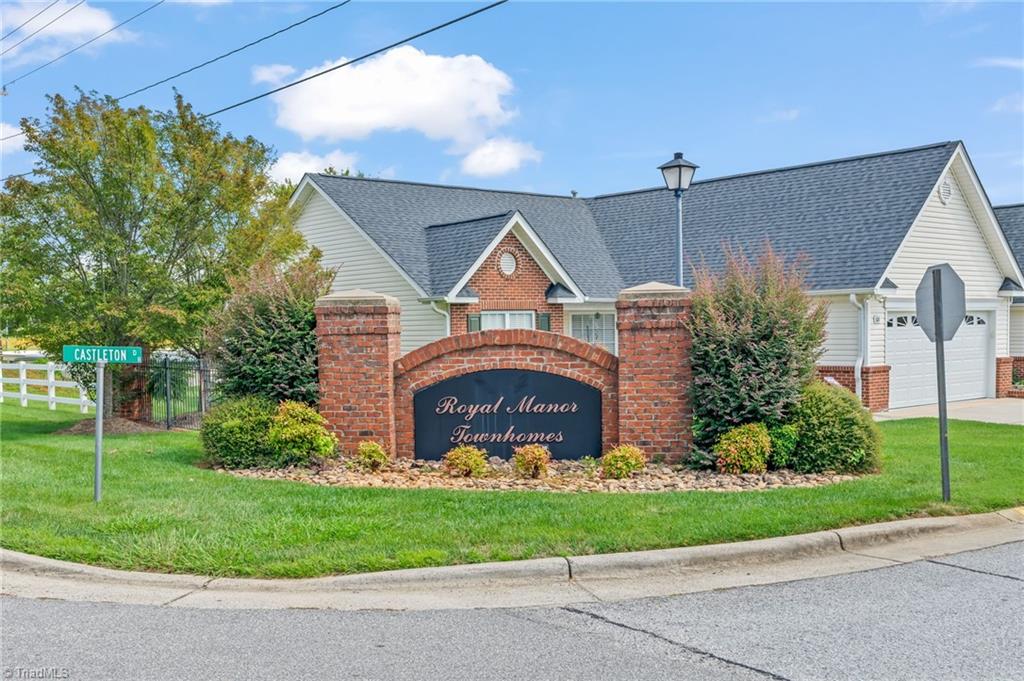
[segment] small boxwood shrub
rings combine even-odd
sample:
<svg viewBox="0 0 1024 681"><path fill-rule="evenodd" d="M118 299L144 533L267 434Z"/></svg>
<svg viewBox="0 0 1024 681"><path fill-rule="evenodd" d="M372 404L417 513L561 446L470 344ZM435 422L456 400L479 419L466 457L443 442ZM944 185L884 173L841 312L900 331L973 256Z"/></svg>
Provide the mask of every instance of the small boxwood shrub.
<svg viewBox="0 0 1024 681"><path fill-rule="evenodd" d="M443 467L449 474L464 477L482 477L489 469L486 452L476 447L469 445L460 445L445 453L442 460Z"/></svg>
<svg viewBox="0 0 1024 681"><path fill-rule="evenodd" d="M791 464L793 453L798 443L799 430L796 424L791 423L774 426L768 432L771 442L771 452L769 458L769 467L775 469L789 468Z"/></svg>
<svg viewBox="0 0 1024 681"><path fill-rule="evenodd" d="M645 453L639 448L633 445L624 444L609 450L603 454L600 460L601 469L603 477L610 479L624 479L644 469L647 459Z"/></svg>
<svg viewBox="0 0 1024 681"><path fill-rule="evenodd" d="M820 472L829 470L839 472L865 472L878 470L881 435L871 415L861 404L858 398L847 389L815 381L805 388L793 414L799 432L797 445L792 456L791 467L798 472Z"/></svg>
<svg viewBox="0 0 1024 681"><path fill-rule="evenodd" d="M201 443L210 463L228 468L262 468L275 466L275 456L268 440L268 436L275 413L275 404L269 400L259 397L250 396L222 401L208 411L203 418L201 430Z"/></svg>
<svg viewBox="0 0 1024 681"><path fill-rule="evenodd" d="M372 472L380 470L390 461L390 457L386 449L381 443L370 441L362 441L358 445L352 460L355 465L363 470Z"/></svg>
<svg viewBox="0 0 1024 681"><path fill-rule="evenodd" d="M293 401L282 401L279 406L272 420L268 435L268 441L274 453L277 466L297 465L304 466L316 463L335 454L338 442L334 434L327 430L326 421L316 410L304 404Z"/></svg>
<svg viewBox="0 0 1024 681"><path fill-rule="evenodd" d="M513 466L517 474L523 477L538 478L546 477L551 459L551 454L547 447L537 444L530 444L514 448L512 460Z"/></svg>
<svg viewBox="0 0 1024 681"><path fill-rule="evenodd" d="M734 428L722 435L713 449L716 459L716 466L719 472L732 474L761 473L766 472L768 459L771 451L771 441L768 430L763 423L751 423Z"/></svg>

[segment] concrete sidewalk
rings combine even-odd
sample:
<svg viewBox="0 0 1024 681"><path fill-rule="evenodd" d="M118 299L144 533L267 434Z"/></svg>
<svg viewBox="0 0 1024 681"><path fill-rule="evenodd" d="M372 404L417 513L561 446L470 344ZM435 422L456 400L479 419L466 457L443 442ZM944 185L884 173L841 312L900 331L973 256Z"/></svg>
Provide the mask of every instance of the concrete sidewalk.
<svg viewBox="0 0 1024 681"><path fill-rule="evenodd" d="M849 573L1024 540L1024 507L1005 511L969 516L911 519L787 537L677 549L430 568L306 579L239 579L117 571L0 550L3 594L21 597L222 609L275 609L302 608L356 610L407 610L552 606L680 594Z"/></svg>
<svg viewBox="0 0 1024 681"><path fill-rule="evenodd" d="M1008 398L955 401L948 403L948 418L1014 425L1024 425L1024 399ZM938 418L937 403L912 407L900 408L874 414L875 419L881 421L925 417Z"/></svg>

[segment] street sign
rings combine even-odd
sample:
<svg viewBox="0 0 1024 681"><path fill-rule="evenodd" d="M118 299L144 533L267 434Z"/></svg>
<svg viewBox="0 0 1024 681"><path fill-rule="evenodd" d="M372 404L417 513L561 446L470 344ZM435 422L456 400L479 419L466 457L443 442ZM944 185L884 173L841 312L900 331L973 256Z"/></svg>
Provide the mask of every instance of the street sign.
<svg viewBox="0 0 1024 681"><path fill-rule="evenodd" d="M101 360L109 364L137 364L142 362L142 348L130 346L98 346L64 345L63 350L63 362L68 363L94 363Z"/></svg>
<svg viewBox="0 0 1024 681"><path fill-rule="evenodd" d="M953 339L957 330L963 322L966 313L965 290L963 282L949 264L939 264L927 269L916 291L916 313L919 326L935 345L936 355L942 500L949 503L951 496L950 489L947 406L944 348L944 343Z"/></svg>
<svg viewBox="0 0 1024 681"><path fill-rule="evenodd" d="M130 346L98 346L64 345L62 351L64 363L95 363L96 379L95 421L94 502L100 502L102 495L102 465L103 441L104 381L105 368L107 364L137 364L142 362L142 348Z"/></svg>
<svg viewBox="0 0 1024 681"><path fill-rule="evenodd" d="M916 315L920 327L932 342L936 342L936 321L937 309L935 302L937 288L941 281L941 297L943 341L951 341L963 322L966 313L965 292L964 283L949 264L940 264L928 268L916 291Z"/></svg>

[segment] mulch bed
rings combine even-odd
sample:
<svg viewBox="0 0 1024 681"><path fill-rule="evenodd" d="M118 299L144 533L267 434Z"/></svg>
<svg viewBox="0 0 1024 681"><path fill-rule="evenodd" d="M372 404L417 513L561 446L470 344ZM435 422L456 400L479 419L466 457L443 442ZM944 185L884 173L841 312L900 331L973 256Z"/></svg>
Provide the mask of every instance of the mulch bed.
<svg viewBox="0 0 1024 681"><path fill-rule="evenodd" d="M308 468L220 470L238 477L293 481L322 486L415 489L438 488L468 490L518 490L580 492L649 492L697 490L726 491L760 490L787 487L813 487L856 479L855 475L823 474L801 474L786 470L772 471L762 474L728 475L676 466L649 464L645 470L630 478L621 480L602 479L597 471L589 470L578 461L556 461L551 464L548 477L540 479L517 478L509 462L492 458L491 471L487 476L478 478L456 477L445 472L437 461L403 460L393 462L384 470L377 472L363 472L346 460L330 461L317 470Z"/></svg>
<svg viewBox="0 0 1024 681"><path fill-rule="evenodd" d="M120 417L111 417L104 420L103 435L139 434L165 431L165 428L148 424L136 422ZM77 422L70 427L55 431L60 435L72 435L95 434L95 418L88 418Z"/></svg>

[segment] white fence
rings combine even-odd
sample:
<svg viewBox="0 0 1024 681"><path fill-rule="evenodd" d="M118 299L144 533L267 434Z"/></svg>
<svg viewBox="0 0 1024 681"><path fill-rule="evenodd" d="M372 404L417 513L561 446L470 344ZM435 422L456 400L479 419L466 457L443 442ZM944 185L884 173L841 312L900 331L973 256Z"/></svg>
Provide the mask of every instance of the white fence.
<svg viewBox="0 0 1024 681"><path fill-rule="evenodd" d="M0 379L0 404L9 398L19 400L21 406L27 407L29 401L46 401L50 410L56 409L56 404L65 404L78 405L82 414L95 405L88 397L86 391L73 381L56 380L57 372L63 372L63 366L52 362L45 364L16 362L12 363L0 363L0 367L5 371L18 370L18 377L9 377L5 375ZM79 397L63 397L56 394L57 388L74 388L79 392ZM46 371L46 379L27 377L28 371ZM28 391L28 386L42 386L47 388L46 395ZM8 391L8 386L16 386L17 392Z"/></svg>

